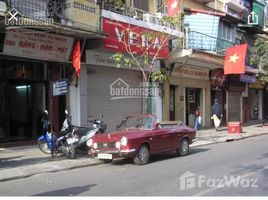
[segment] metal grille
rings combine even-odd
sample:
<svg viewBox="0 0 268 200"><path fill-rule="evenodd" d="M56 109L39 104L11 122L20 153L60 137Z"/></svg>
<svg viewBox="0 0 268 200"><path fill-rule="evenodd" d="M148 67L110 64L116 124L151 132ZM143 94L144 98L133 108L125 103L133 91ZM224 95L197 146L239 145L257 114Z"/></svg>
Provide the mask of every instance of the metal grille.
<svg viewBox="0 0 268 200"><path fill-rule="evenodd" d="M47 0L7 0L7 5L9 9L15 8L18 11L23 15L30 18L47 18L48 16L48 4Z"/></svg>
<svg viewBox="0 0 268 200"><path fill-rule="evenodd" d="M107 143L97 143L99 149L100 148L115 148L115 143L113 142L109 142Z"/></svg>

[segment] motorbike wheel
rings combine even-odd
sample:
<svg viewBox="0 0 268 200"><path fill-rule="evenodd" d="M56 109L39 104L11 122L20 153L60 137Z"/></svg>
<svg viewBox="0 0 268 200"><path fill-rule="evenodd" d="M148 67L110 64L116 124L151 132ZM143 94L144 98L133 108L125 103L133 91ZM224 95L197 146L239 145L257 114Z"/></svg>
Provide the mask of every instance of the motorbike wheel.
<svg viewBox="0 0 268 200"><path fill-rule="evenodd" d="M66 156L71 159L74 159L75 157L75 149L73 145L69 145L71 146L67 146L65 147L67 151Z"/></svg>
<svg viewBox="0 0 268 200"><path fill-rule="evenodd" d="M39 141L38 144L39 149L44 153L47 154L51 154L51 150L49 149L46 141Z"/></svg>

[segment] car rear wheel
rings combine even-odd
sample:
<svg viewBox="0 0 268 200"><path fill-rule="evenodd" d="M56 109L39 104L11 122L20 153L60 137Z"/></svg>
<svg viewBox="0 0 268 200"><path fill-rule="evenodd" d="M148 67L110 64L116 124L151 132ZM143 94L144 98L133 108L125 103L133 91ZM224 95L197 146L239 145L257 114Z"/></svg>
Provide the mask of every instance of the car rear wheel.
<svg viewBox="0 0 268 200"><path fill-rule="evenodd" d="M185 138L185 139L182 140L180 145L178 149L177 150L176 149L178 156L185 156L189 154L189 140Z"/></svg>
<svg viewBox="0 0 268 200"><path fill-rule="evenodd" d="M143 165L148 163L150 158L150 154L148 145L144 145L146 144L142 145L139 149L137 154L134 158L133 160L135 164L139 165Z"/></svg>

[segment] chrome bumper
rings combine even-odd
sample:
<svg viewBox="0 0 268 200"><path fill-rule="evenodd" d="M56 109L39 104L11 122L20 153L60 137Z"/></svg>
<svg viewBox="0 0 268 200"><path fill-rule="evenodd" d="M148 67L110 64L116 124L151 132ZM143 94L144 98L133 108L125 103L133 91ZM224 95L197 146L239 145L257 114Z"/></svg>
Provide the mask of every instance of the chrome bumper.
<svg viewBox="0 0 268 200"><path fill-rule="evenodd" d="M99 153L112 154L113 156L113 158L128 157L130 157L135 154L136 150L137 149L121 149L123 150L119 149L92 149L90 150L89 150L88 154L92 156L96 156Z"/></svg>

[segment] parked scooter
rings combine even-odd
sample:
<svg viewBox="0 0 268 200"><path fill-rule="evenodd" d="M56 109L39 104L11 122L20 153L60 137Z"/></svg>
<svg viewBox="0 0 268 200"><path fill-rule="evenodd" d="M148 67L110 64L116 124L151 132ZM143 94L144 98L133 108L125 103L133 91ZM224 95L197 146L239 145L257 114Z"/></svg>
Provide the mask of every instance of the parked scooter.
<svg viewBox="0 0 268 200"><path fill-rule="evenodd" d="M66 118L64 121L62 130L61 131L62 136L58 138L56 134L52 134L51 127L50 128L51 125L48 119L48 111L45 111L42 120L44 132L44 134L38 138L38 143L39 149L43 152L48 154L52 153L52 157L56 156L58 152L62 152L63 153L69 158L74 158L75 154L75 147L72 145L79 140L76 135L75 133L75 129L72 127L71 123L71 119L68 114L68 113L67 109L65 112Z"/></svg>
<svg viewBox="0 0 268 200"><path fill-rule="evenodd" d="M83 151L87 151L89 150L87 145L87 141L95 135L100 133L104 133L107 127L107 125L102 121L103 116L102 115L100 119L95 119L90 121L92 124L92 126L88 127L80 127L78 130L77 129L75 134L78 135L79 140L72 145L76 148L78 148Z"/></svg>

